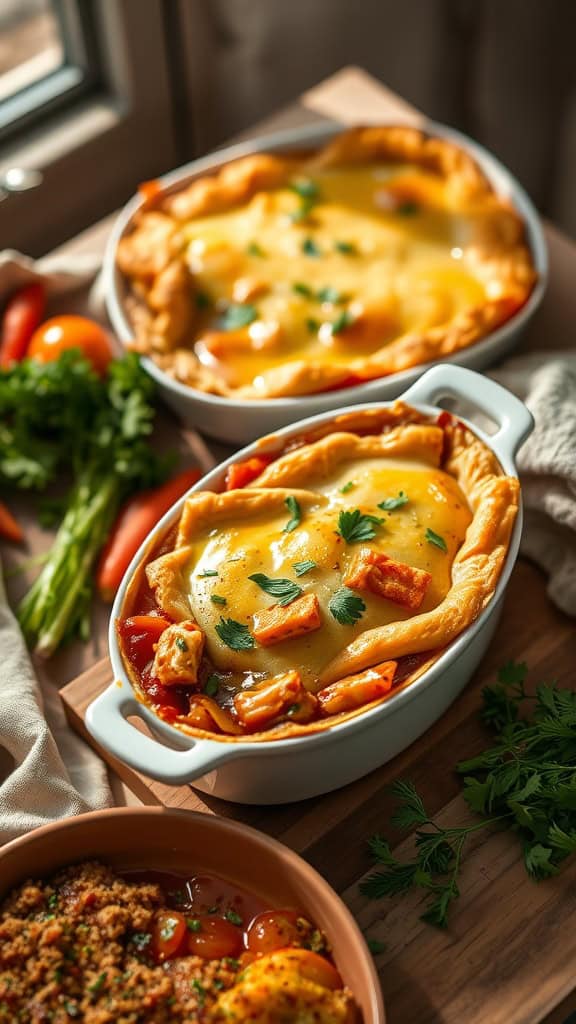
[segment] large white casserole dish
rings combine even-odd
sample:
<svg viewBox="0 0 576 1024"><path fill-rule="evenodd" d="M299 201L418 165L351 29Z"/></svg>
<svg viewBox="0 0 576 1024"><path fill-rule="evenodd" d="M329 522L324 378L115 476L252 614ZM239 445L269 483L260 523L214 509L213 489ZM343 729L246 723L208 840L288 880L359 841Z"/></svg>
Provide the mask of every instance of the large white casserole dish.
<svg viewBox="0 0 576 1024"><path fill-rule="evenodd" d="M378 706L320 733L290 739L229 744L209 739L191 739L159 718L137 698L125 672L115 630L115 620L121 614L127 587L138 565L155 543L179 518L184 497L164 517L136 555L119 589L111 616L109 643L114 682L89 706L85 720L89 731L101 746L133 768L168 784L192 783L203 792L232 801L250 803L280 803L307 798L335 789L363 776L397 755L437 720L465 686L488 647L499 618L504 592L517 557L522 527L522 511L520 506L507 555L494 596L479 617L464 631L422 676ZM439 414L438 402L447 396L473 405L498 425L492 436L475 427L470 427L495 454L507 475L516 476L515 454L534 426L532 416L523 404L501 386L471 371L451 365L432 368L400 397L424 414ZM247 447L207 475L191 491L221 488L227 466L245 459L256 451L256 445ZM324 414L295 424L274 435L286 441L313 425L329 422L332 414ZM139 715L154 735L154 739L137 730L127 719ZM388 403L371 404L362 408L381 408Z"/></svg>
<svg viewBox="0 0 576 1024"><path fill-rule="evenodd" d="M236 444L244 443L301 418L359 402L396 398L420 376L427 366L423 365L349 388L300 397L259 400L242 400L205 393L172 379L149 358L144 358L145 368L156 381L163 397L185 422L216 438ZM547 250L540 219L529 197L504 166L482 147L454 129L432 122L424 121L420 127L425 131L455 143L470 152L498 193L510 201L523 218L538 280L528 300L510 320L478 342L451 355L448 361L479 370L493 364L512 348L539 305L546 287L548 268ZM278 151L319 147L341 131L341 126L330 123L270 135L222 150L169 173L160 179L161 188L170 192L180 190L197 177L211 171L232 160L259 151ZM126 284L115 262L118 242L129 229L143 199L135 195L120 213L110 236L104 260L103 283L108 313L114 330L121 342L130 342L133 333L125 309Z"/></svg>

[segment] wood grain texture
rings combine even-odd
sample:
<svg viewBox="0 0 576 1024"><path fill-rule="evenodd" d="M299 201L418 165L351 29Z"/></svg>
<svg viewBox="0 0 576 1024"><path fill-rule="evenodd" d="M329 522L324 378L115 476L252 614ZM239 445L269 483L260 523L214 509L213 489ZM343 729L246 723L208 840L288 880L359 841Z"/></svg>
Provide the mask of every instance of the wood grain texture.
<svg viewBox="0 0 576 1024"><path fill-rule="evenodd" d="M554 677L566 685L576 657L576 635L572 623L547 602L538 570L521 561L514 571L497 634L477 674L451 709L429 732L388 765L336 793L297 804L269 808L234 805L199 794L189 787L172 787L153 782L112 761L115 770L144 802L203 811L241 820L275 836L306 857L342 895L367 933L387 944L378 960L390 1024L538 1024L572 993L576 979L572 966L576 960L576 863L569 864L559 877L538 886L526 877L515 838L503 833L478 833L469 849L461 886L462 894L447 932L439 932L419 920L418 896L372 903L359 894L358 883L371 869L365 841L378 830L402 848L411 843L391 830L388 822L393 803L387 789L394 778L409 777L416 783L430 809L442 823L456 823L468 816L453 769L459 760L481 750L487 739L478 717L482 687L493 680L497 667L510 658L527 660L532 683ZM62 698L72 725L84 733L83 716L88 703L111 681L111 668L105 659L62 690Z"/></svg>

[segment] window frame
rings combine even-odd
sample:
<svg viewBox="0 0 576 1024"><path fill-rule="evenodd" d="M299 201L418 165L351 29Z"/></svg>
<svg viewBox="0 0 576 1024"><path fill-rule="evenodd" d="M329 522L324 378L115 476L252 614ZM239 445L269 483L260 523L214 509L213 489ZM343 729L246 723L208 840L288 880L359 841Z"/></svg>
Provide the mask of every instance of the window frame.
<svg viewBox="0 0 576 1024"><path fill-rule="evenodd" d="M11 195L0 204L0 234L4 246L23 250L34 256L43 255L123 203L133 192L138 183L164 172L178 163L173 117L172 85L165 29L164 0L107 0L93 4L91 0L63 0L63 7L81 8L87 3L92 9L94 50L100 57L99 68L87 91L77 93L72 102L57 104L55 110L47 111L28 128L0 142L0 172L14 166L40 170L44 181L32 191Z"/></svg>

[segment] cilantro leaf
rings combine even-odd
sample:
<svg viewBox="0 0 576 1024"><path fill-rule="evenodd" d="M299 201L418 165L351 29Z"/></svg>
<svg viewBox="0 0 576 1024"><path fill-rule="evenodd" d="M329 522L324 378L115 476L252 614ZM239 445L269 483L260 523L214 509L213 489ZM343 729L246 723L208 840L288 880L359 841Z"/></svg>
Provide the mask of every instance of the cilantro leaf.
<svg viewBox="0 0 576 1024"><path fill-rule="evenodd" d="M283 607L289 604L302 594L302 588L297 584L286 578L273 579L262 573L254 573L247 578L254 582L264 591L271 596L276 597L279 605Z"/></svg>
<svg viewBox="0 0 576 1024"><path fill-rule="evenodd" d="M408 496L402 491L399 492L397 497L387 498L376 506L384 511L393 511L407 504L409 500Z"/></svg>
<svg viewBox="0 0 576 1024"><path fill-rule="evenodd" d="M221 319L220 324L222 330L231 331L241 329L249 325L256 319L258 314L256 309L253 305L249 304L230 303Z"/></svg>
<svg viewBox="0 0 576 1024"><path fill-rule="evenodd" d="M432 545L440 549L442 552L447 553L448 549L445 539L440 535L436 533L431 529L427 527L425 537L426 541Z"/></svg>
<svg viewBox="0 0 576 1024"><path fill-rule="evenodd" d="M301 576L316 568L317 568L317 563L312 560L304 560L293 564L293 568L297 576Z"/></svg>
<svg viewBox="0 0 576 1024"><path fill-rule="evenodd" d="M337 533L349 544L367 541L373 539L376 535L376 529L383 523L383 519L372 515L362 513L360 509L343 510L339 513Z"/></svg>
<svg viewBox="0 0 576 1024"><path fill-rule="evenodd" d="M329 602L329 609L332 615L340 624L347 625L354 625L362 616L366 608L364 601L360 597L347 587L344 586L334 593Z"/></svg>
<svg viewBox="0 0 576 1024"><path fill-rule="evenodd" d="M294 496L290 495L285 499L285 503L290 513L291 517L284 527L282 532L291 532L300 524L302 516L300 505Z"/></svg>
<svg viewBox="0 0 576 1024"><path fill-rule="evenodd" d="M255 647L255 641L249 630L248 626L230 618L221 617L219 623L215 626L215 630L221 641L227 646L233 650L239 651L251 649Z"/></svg>
<svg viewBox="0 0 576 1024"><path fill-rule="evenodd" d="M220 677L215 673L211 673L208 677L204 685L203 691L206 695L213 698L218 691L220 683Z"/></svg>

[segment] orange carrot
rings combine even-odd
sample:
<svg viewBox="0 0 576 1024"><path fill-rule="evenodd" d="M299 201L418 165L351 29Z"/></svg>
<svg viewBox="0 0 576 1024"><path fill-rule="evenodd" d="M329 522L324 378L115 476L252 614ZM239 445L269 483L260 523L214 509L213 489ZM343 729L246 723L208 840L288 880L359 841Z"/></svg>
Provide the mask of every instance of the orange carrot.
<svg viewBox="0 0 576 1024"><path fill-rule="evenodd" d="M137 494L126 503L120 512L101 555L96 576L98 591L105 601L112 601L125 572L138 548L160 519L171 507L202 475L198 469L186 469L157 488Z"/></svg>
<svg viewBox="0 0 576 1024"><path fill-rule="evenodd" d="M242 462L233 464L227 469L225 485L227 491L245 487L258 477L267 467L273 459L273 456L254 456Z"/></svg>
<svg viewBox="0 0 576 1024"><path fill-rule="evenodd" d="M24 538L23 530L4 503L0 501L0 536L14 543L20 543Z"/></svg>

